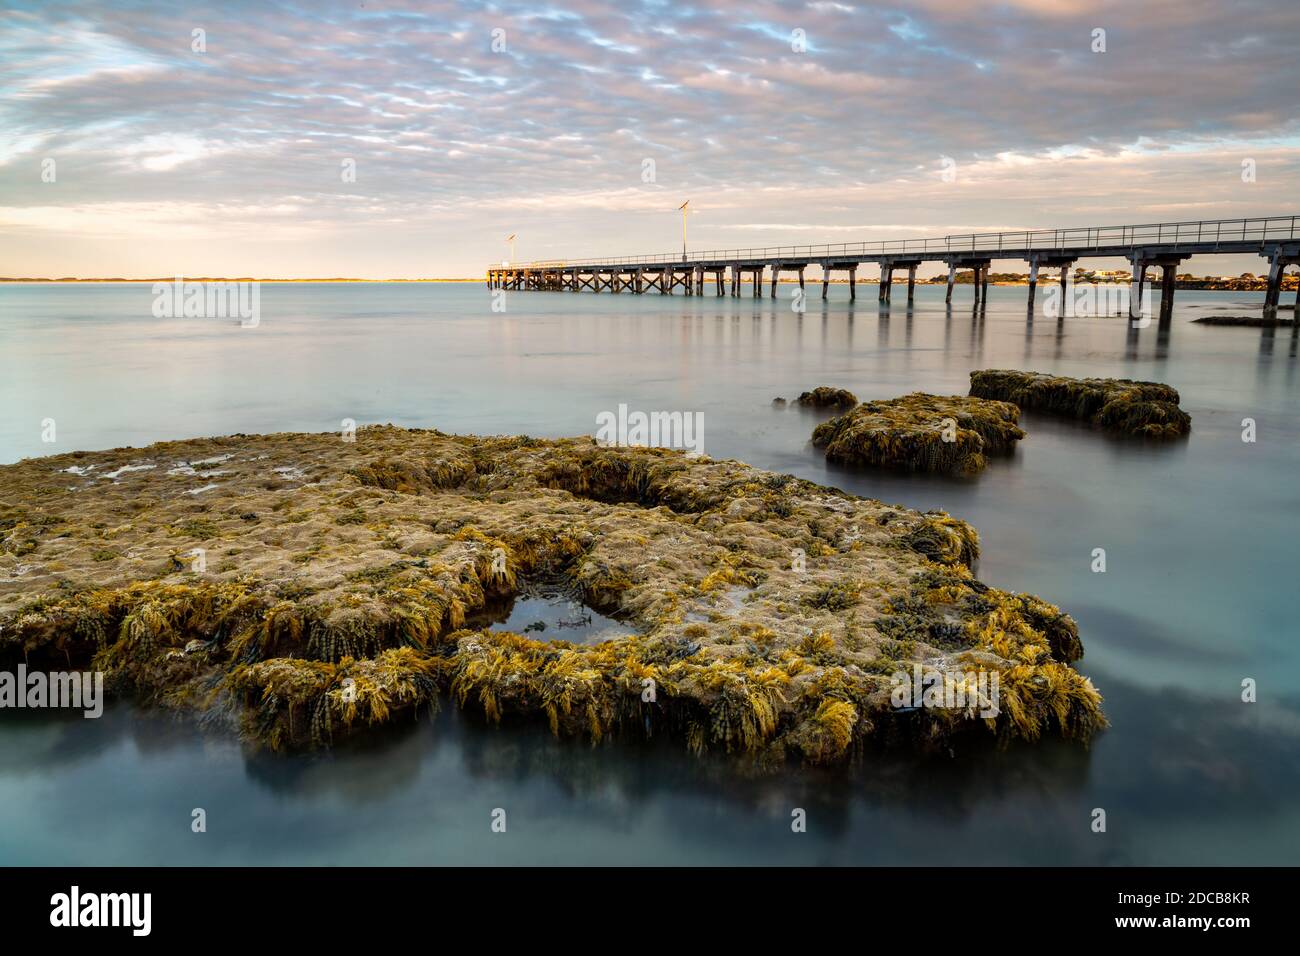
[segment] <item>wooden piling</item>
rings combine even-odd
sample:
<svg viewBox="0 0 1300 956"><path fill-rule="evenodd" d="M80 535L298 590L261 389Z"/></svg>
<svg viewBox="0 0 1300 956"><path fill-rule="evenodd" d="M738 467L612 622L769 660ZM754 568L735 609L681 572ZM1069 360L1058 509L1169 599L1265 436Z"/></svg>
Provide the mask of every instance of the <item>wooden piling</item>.
<svg viewBox="0 0 1300 956"><path fill-rule="evenodd" d="M1161 301L1159 321L1162 325L1167 324L1171 321L1175 291L1177 263L1167 263L1162 266L1163 272L1162 276Z"/></svg>
<svg viewBox="0 0 1300 956"><path fill-rule="evenodd" d="M1135 255L1132 260L1133 264L1129 310L1130 319L1138 319L1142 305L1143 295L1145 290L1147 261Z"/></svg>
<svg viewBox="0 0 1300 956"><path fill-rule="evenodd" d="M1275 317L1280 300L1282 276L1285 268L1285 262L1280 252L1275 252L1271 259L1264 306L1264 316L1269 317Z"/></svg>

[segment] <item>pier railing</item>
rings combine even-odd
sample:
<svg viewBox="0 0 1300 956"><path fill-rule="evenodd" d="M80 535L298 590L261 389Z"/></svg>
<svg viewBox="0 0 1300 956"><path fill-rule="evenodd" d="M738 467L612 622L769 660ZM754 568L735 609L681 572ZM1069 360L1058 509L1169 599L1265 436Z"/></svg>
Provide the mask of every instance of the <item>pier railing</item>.
<svg viewBox="0 0 1300 956"><path fill-rule="evenodd" d="M1133 249L1157 246L1238 246L1245 243L1300 240L1300 216L1194 221L948 235L940 238L830 244L793 245L693 251L684 256L676 253L510 263L511 268L522 269L573 266L604 266L769 260L793 261L915 255L932 256L1034 251L1038 253Z"/></svg>

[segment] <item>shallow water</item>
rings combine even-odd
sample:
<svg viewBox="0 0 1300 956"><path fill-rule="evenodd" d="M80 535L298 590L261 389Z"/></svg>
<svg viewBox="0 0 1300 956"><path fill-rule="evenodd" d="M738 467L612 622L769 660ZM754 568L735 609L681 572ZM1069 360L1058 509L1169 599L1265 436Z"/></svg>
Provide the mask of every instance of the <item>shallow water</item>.
<svg viewBox="0 0 1300 956"><path fill-rule="evenodd" d="M981 530L983 580L1054 601L1077 617L1087 654L1080 666L1102 690L1113 726L1087 750L1057 742L922 760L874 754L856 772L739 779L719 761L687 759L677 746L554 742L540 726L485 727L450 707L397 733L322 757L244 757L237 746L117 704L100 721L0 713L0 860L12 863L568 862L655 863L1294 863L1300 860L1300 646L1294 614L1300 426L1297 338L1290 329L1212 328L1190 324L1198 315L1253 313L1263 295L1180 291L1172 328L1131 330L1118 319L1025 319L1025 289L993 287L986 312L974 314L966 287L947 311L941 287L920 287L916 306L879 311L870 285L852 309L841 285L824 306L814 291L803 316L772 300L512 292L501 315L481 285L265 285L260 327L242 330L234 320L153 319L150 286L0 286L0 459L234 432L337 430L343 418L480 433L593 434L598 413L618 408L704 413L703 450L918 508L943 507ZM969 370L986 366L1149 379L1175 384L1194 423L1189 440L1160 445L1109 438L1080 425L1026 412L1022 446L973 480L878 474L829 467L807 442L821 414L770 405L821 383L848 387L865 399L921 390L964 394ZM190 833L191 808L208 810L208 833ZM808 810L807 834L790 833L791 808ZM1258 680L1259 703L1240 702L1242 679ZM490 831L492 809L507 810L507 833ZM1090 831L1093 808L1107 810L1107 833ZM57 443L40 441L44 418L56 420ZM1094 548L1106 549L1107 572L1091 572ZM1244 418L1254 419L1258 441L1241 441Z"/></svg>
<svg viewBox="0 0 1300 956"><path fill-rule="evenodd" d="M527 635L537 640L569 642L579 644L591 644L636 633L635 629L613 619L559 591L537 586L526 586L524 593L513 596L501 606L487 609L486 613L472 616L465 622L467 627Z"/></svg>

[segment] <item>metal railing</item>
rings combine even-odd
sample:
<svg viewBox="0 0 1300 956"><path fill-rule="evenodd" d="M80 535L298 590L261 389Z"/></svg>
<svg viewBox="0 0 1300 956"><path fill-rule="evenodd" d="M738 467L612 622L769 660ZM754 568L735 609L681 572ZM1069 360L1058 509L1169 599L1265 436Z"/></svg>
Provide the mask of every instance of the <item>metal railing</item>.
<svg viewBox="0 0 1300 956"><path fill-rule="evenodd" d="M942 238L832 244L801 245L696 251L683 256L676 253L633 256L555 260L489 265L489 269L511 268L521 269L715 262L796 261L827 259L847 260L906 255L934 256L1007 252L1007 253L1128 249L1152 246L1215 246L1293 240L1300 240L1300 215L1226 220L1214 220L949 235Z"/></svg>

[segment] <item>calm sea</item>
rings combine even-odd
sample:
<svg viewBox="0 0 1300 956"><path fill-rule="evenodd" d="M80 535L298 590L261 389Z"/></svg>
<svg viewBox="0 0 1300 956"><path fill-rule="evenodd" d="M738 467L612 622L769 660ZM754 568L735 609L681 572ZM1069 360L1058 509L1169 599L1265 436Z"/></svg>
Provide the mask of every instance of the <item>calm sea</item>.
<svg viewBox="0 0 1300 956"><path fill-rule="evenodd" d="M247 757L236 744L121 703L99 720L0 713L0 862L12 864L559 863L1181 864L1300 863L1300 631L1296 620L1300 499L1300 360L1292 331L1194 326L1198 315L1258 313L1262 294L1180 292L1172 328L1131 331L1120 318L1026 319L1024 288L992 288L986 312L974 314L967 286L947 311L941 287L920 287L915 308L879 309L870 285L852 309L841 285L824 305L812 285L805 314L792 312L787 285L780 300L512 292L500 314L483 285L264 285L259 327L228 320L153 318L149 285L0 286L0 460L237 432L337 430L344 418L470 433L593 434L601 410L703 411L705 450L915 508L943 508L975 524L983 538L982 579L1057 602L1078 619L1087 654L1080 666L1102 690L1113 726L1087 750L1056 742L926 759L878 755L852 771L741 779L718 761L689 759L676 746L557 742L536 725L490 728L455 709L326 756ZM830 468L807 442L818 415L771 405L821 383L847 387L864 399L924 391L965 394L970 370L987 366L1149 379L1176 385L1194 422L1190 440L1160 447L1108 438L1077 425L1026 412L1022 447L972 480L891 476ZM791 833L791 809L807 810L807 833ZM1241 702L1243 679L1258 681L1258 703ZM191 833L191 810L207 811L207 833ZM1106 549L1107 572L1091 572L1093 548ZM57 444L42 443L42 420L55 419ZM507 833L491 832L495 808L506 810ZM1106 833L1091 831L1094 809L1106 810ZM1241 441L1245 418L1254 419L1257 441Z"/></svg>

